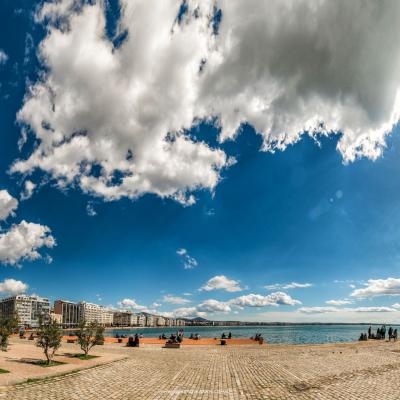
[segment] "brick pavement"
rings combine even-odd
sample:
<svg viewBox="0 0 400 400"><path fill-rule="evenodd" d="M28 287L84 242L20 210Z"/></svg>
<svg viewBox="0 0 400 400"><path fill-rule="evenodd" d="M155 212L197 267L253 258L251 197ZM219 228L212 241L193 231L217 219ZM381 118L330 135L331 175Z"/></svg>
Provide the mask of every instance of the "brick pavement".
<svg viewBox="0 0 400 400"><path fill-rule="evenodd" d="M293 346L215 346L211 347L189 346L178 349L165 349L150 345L137 349L111 347L111 351L127 355L127 359L80 372L76 374L52 379L46 381L3 388L0 392L0 399L15 400L91 400L95 399L152 400L196 400L299 399L339 399L344 400L361 399L366 400L379 398L387 400L400 399L399 383L400 377L400 343L358 343L349 345Z"/></svg>

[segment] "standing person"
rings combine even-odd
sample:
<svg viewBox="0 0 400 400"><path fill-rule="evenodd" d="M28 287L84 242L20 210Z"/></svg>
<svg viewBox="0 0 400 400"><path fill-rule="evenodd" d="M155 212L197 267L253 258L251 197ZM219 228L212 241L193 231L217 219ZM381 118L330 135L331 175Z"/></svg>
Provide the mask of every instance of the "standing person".
<svg viewBox="0 0 400 400"><path fill-rule="evenodd" d="M368 339L371 339L371 325L368 330Z"/></svg>
<svg viewBox="0 0 400 400"><path fill-rule="evenodd" d="M140 343L139 335L137 334L135 334L135 337L134 342L135 346L133 347L139 347Z"/></svg>
<svg viewBox="0 0 400 400"><path fill-rule="evenodd" d="M392 327L389 327L388 334L388 338L390 342L390 338L391 339L393 334L393 330Z"/></svg>
<svg viewBox="0 0 400 400"><path fill-rule="evenodd" d="M232 334L230 331L228 334L228 339L231 339L232 338Z"/></svg>
<svg viewBox="0 0 400 400"><path fill-rule="evenodd" d="M395 330L394 328L393 337L394 341L397 341L397 334L398 336L397 331L397 327Z"/></svg>

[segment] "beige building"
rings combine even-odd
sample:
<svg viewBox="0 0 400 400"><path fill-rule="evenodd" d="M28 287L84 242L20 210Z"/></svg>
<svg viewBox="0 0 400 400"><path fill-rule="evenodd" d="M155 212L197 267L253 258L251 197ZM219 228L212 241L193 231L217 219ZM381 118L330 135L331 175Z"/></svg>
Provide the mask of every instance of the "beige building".
<svg viewBox="0 0 400 400"><path fill-rule="evenodd" d="M32 327L34 328L39 326L39 317L41 317L45 320L49 318L50 314L50 306L48 298L44 298L34 295L31 296L22 294L2 299L0 302L0 315L5 318L17 317L19 321L19 325L22 327Z"/></svg>
<svg viewBox="0 0 400 400"><path fill-rule="evenodd" d="M137 325L137 315L132 313L131 311L117 311L119 312L114 312L113 317L113 325L116 326L133 326Z"/></svg>
<svg viewBox="0 0 400 400"><path fill-rule="evenodd" d="M166 325L165 320L166 319L160 316L159 315L156 319L156 325L159 326L164 326Z"/></svg>
<svg viewBox="0 0 400 400"><path fill-rule="evenodd" d="M50 314L50 320L53 321L57 322L57 324L62 325L62 322L63 318L62 314L59 314L52 312Z"/></svg>
<svg viewBox="0 0 400 400"><path fill-rule="evenodd" d="M101 319L100 324L104 326L112 326L113 324L114 311L101 307L102 308L101 313Z"/></svg>

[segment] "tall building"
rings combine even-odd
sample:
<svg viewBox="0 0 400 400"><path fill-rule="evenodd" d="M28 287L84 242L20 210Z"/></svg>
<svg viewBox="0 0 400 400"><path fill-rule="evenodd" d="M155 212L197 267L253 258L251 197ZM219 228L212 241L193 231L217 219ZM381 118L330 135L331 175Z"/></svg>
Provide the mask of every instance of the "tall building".
<svg viewBox="0 0 400 400"><path fill-rule="evenodd" d="M74 303L69 301L61 300L56 300L54 303L54 313L63 315L61 319L62 323L63 328L73 328L78 326L81 317L80 314L80 307L78 303Z"/></svg>
<svg viewBox="0 0 400 400"><path fill-rule="evenodd" d="M114 312L113 311L103 307L101 307L101 317L100 324L108 327L113 325Z"/></svg>
<svg viewBox="0 0 400 400"><path fill-rule="evenodd" d="M165 318L164 318L160 316L159 315L156 319L156 325L159 326L165 326L166 324Z"/></svg>
<svg viewBox="0 0 400 400"><path fill-rule="evenodd" d="M96 322L101 323L102 319L102 307L96 304L83 301L82 300L79 304L78 302L80 309L80 317L88 323L92 322Z"/></svg>
<svg viewBox="0 0 400 400"><path fill-rule="evenodd" d="M133 326L137 325L137 315L132 313L131 311L117 311L119 312L114 312L113 317L113 325L116 326Z"/></svg>
<svg viewBox="0 0 400 400"><path fill-rule="evenodd" d="M19 321L19 325L25 327L39 327L39 319L41 316L44 320L48 320L50 313L50 308L49 299L34 295L31 296L22 294L6 298L0 301L0 315L5 318L17 317Z"/></svg>

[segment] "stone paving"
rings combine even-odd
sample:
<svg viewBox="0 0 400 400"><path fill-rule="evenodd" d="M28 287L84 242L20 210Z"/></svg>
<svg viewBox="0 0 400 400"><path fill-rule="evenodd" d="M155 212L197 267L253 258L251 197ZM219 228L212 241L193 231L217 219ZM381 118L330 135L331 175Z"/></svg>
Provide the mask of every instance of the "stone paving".
<svg viewBox="0 0 400 400"><path fill-rule="evenodd" d="M15 400L92 400L96 399L151 400L211 400L284 399L339 399L343 400L362 399L400 399L400 343L368 343L336 345L296 346L277 345L253 346L187 346L180 349L163 349L158 346L149 345L136 349L123 348L112 345L106 350L126 355L125 359L73 374L34 383L5 387L0 392L0 399Z"/></svg>

